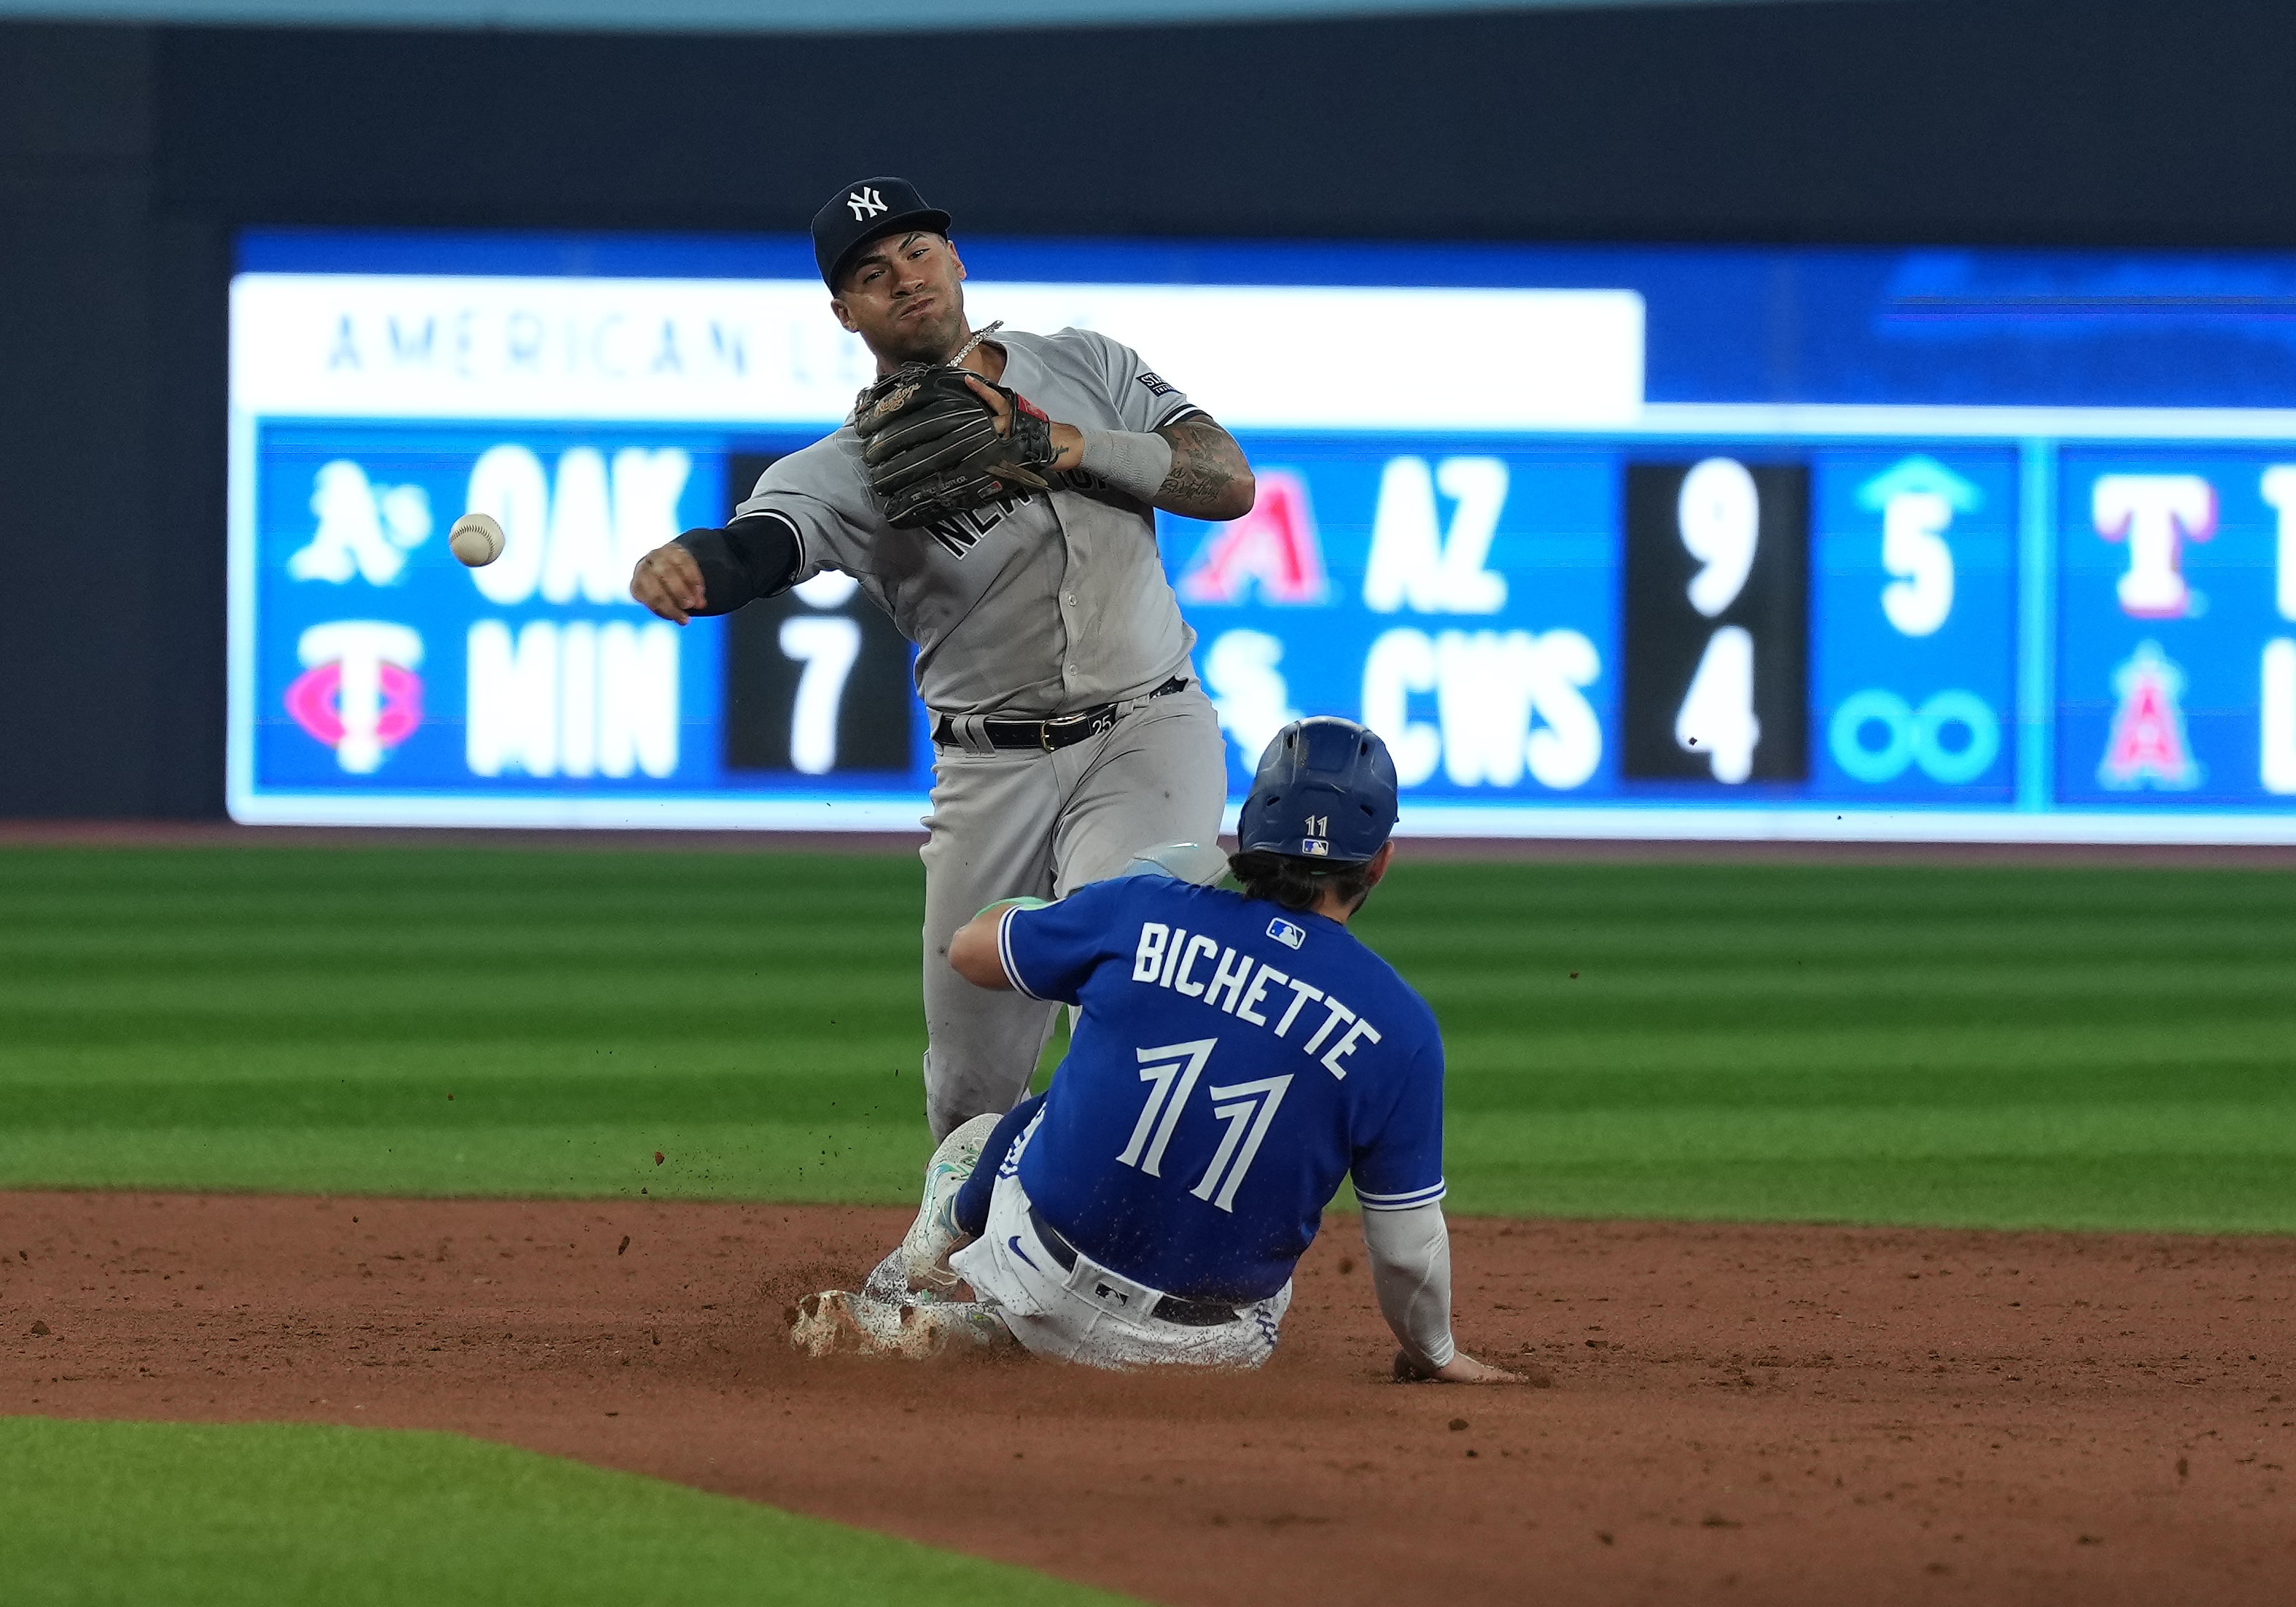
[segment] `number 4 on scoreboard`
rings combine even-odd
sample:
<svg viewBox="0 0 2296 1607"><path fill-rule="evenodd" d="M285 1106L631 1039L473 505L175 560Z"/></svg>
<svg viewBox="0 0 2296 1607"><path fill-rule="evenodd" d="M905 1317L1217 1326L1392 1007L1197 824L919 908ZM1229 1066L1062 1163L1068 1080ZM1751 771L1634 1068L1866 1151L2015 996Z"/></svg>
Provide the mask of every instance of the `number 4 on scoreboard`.
<svg viewBox="0 0 2296 1607"><path fill-rule="evenodd" d="M1762 729L1754 708L1754 639L1742 626L1725 626L1711 635L1675 718L1676 742L1687 752L1706 756L1715 780L1733 785L1749 779Z"/></svg>

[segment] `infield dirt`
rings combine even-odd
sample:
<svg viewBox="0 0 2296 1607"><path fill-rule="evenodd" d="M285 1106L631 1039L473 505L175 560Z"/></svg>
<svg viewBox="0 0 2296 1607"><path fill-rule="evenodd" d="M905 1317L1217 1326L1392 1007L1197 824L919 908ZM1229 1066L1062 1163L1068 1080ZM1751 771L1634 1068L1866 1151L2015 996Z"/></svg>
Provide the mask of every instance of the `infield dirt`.
<svg viewBox="0 0 2296 1607"><path fill-rule="evenodd" d="M1279 1356L1257 1376L1098 1375L1017 1358L917 1364L801 1361L784 1343L782 1311L802 1292L855 1281L906 1225L905 1212L850 1209L0 1193L0 1413L209 1421L280 1419L454 1430L758 1500L1189 1607L1418 1603L2287 1603L2296 1592L2296 1241L1471 1220L1454 1222L1460 1337L1473 1353L1541 1368L1551 1387L1476 1390L1393 1385L1353 1220L1339 1218L1304 1263Z"/></svg>

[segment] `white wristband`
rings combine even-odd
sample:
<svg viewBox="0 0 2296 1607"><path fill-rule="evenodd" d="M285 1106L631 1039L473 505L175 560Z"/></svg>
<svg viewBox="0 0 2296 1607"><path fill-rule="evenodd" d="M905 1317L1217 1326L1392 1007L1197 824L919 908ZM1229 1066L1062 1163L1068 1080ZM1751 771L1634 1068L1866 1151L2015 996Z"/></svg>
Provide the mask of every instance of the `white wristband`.
<svg viewBox="0 0 2296 1607"><path fill-rule="evenodd" d="M1111 486L1144 502L1152 500L1169 475L1173 455L1171 445L1159 434L1127 431L1082 431L1081 466Z"/></svg>

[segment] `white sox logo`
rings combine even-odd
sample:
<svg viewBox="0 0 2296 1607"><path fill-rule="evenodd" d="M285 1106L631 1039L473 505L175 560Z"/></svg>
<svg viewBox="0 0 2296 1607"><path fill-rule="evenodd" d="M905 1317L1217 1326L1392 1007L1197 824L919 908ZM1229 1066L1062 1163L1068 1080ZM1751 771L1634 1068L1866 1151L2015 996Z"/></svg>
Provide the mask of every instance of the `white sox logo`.
<svg viewBox="0 0 2296 1607"><path fill-rule="evenodd" d="M847 203L857 223L889 210L889 206L882 198L879 191L873 187L865 187L849 193Z"/></svg>

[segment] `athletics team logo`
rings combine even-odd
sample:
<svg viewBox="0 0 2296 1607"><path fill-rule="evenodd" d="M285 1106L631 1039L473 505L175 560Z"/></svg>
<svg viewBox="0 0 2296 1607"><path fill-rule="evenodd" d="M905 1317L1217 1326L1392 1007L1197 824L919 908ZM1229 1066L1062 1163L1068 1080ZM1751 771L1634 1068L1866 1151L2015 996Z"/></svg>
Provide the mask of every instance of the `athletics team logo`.
<svg viewBox="0 0 2296 1607"><path fill-rule="evenodd" d="M317 470L309 505L316 521L310 542L290 554L285 564L288 576L299 582L317 581L340 585L357 576L373 586L390 586L400 580L410 553L430 537L434 521L427 493L420 484L386 485L373 482L363 467L355 461L338 458Z"/></svg>

